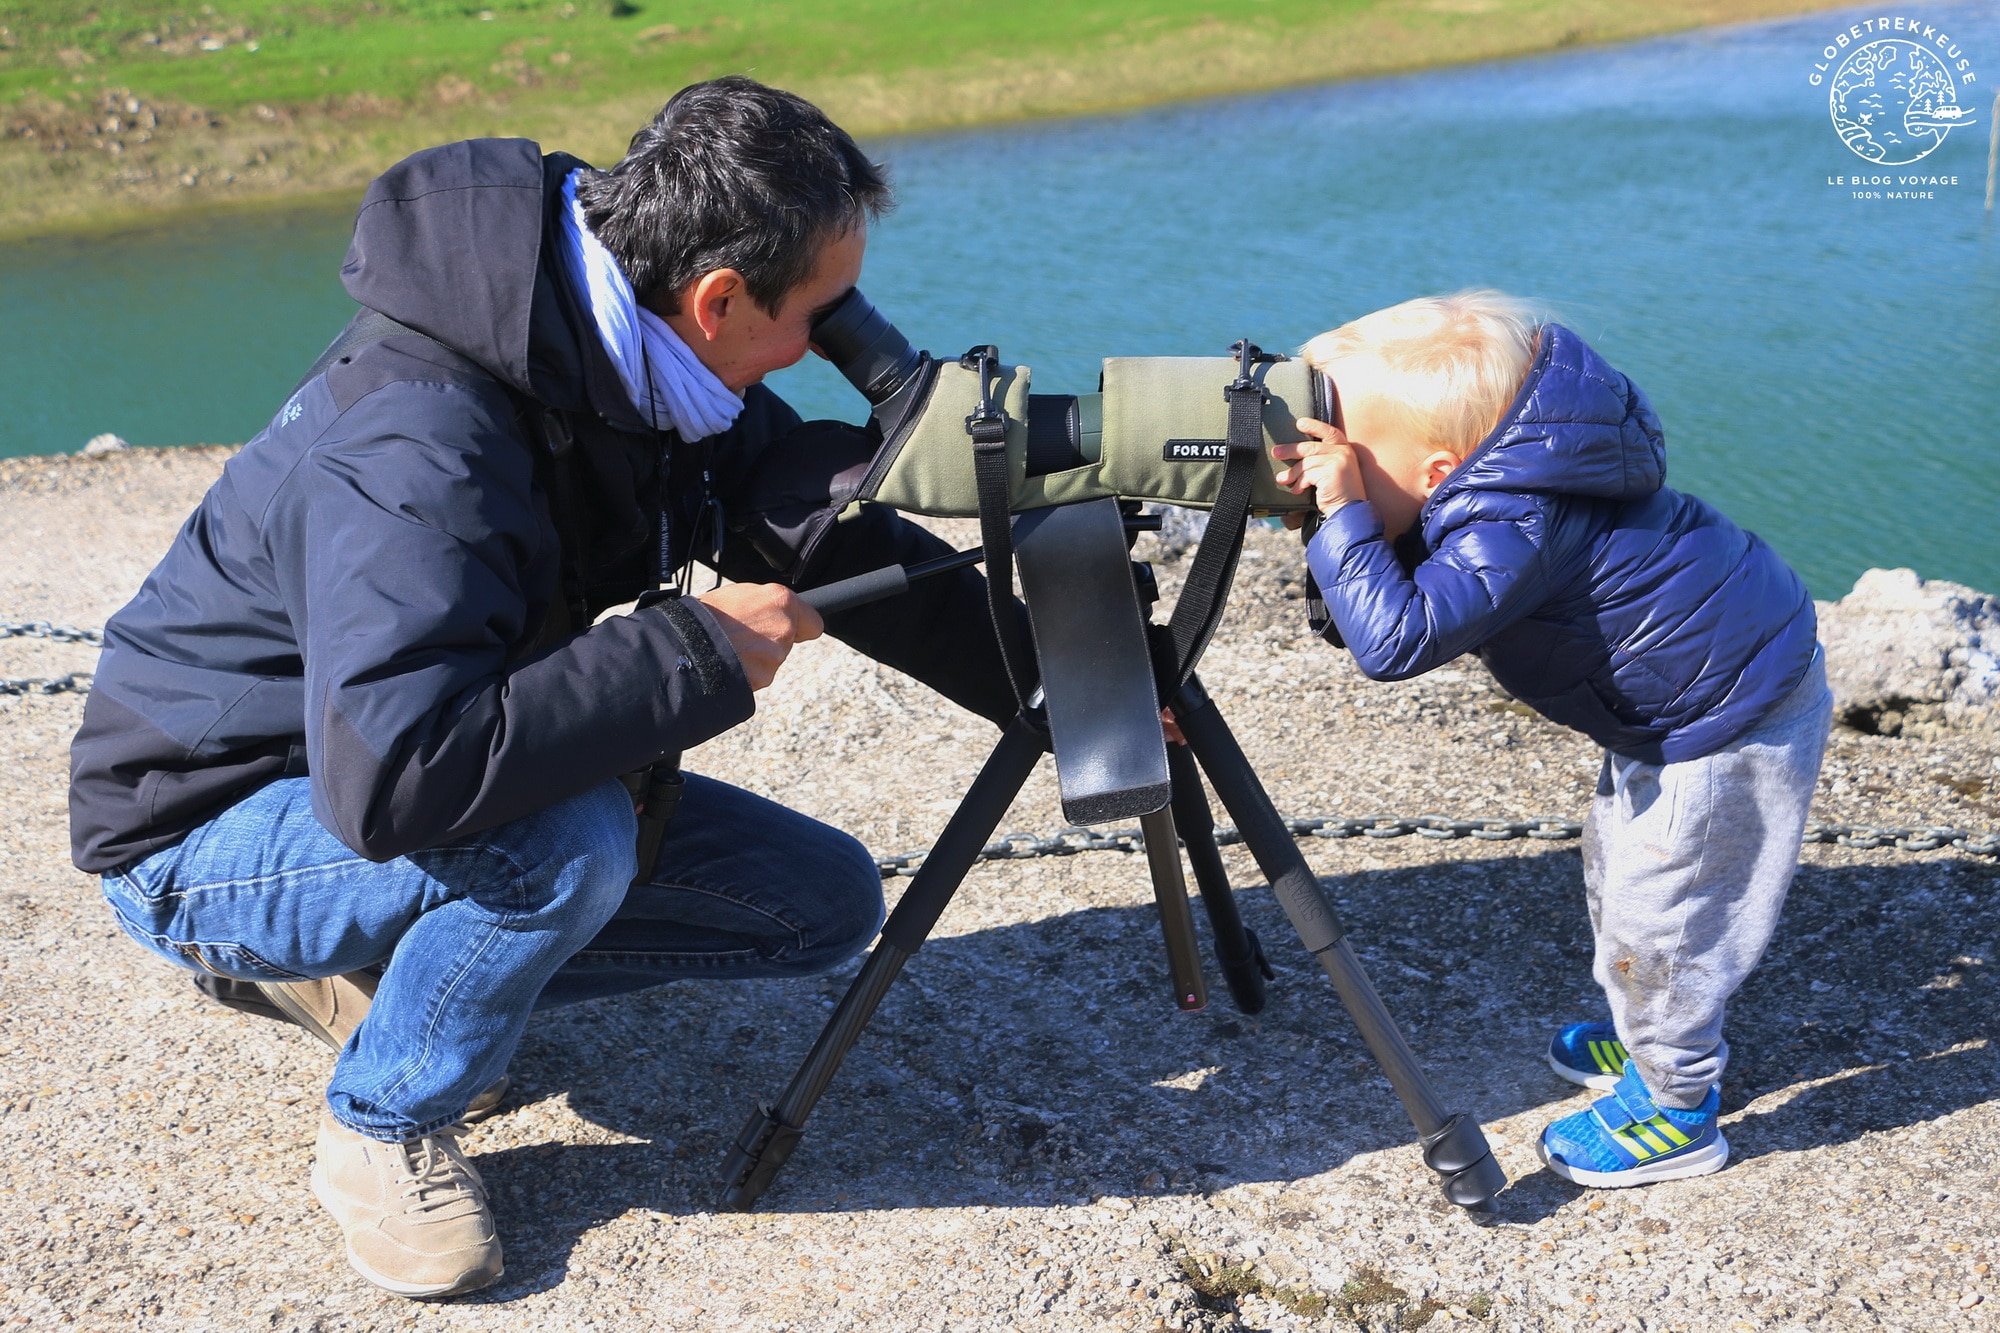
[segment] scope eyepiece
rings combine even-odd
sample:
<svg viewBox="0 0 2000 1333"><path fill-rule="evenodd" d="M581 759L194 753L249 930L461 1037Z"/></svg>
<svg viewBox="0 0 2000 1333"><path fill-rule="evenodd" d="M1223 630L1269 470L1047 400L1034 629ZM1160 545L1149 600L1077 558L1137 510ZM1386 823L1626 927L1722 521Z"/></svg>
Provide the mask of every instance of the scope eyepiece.
<svg viewBox="0 0 2000 1333"><path fill-rule="evenodd" d="M898 394L918 372L924 358L857 287L812 325L812 343L873 406L879 407Z"/></svg>

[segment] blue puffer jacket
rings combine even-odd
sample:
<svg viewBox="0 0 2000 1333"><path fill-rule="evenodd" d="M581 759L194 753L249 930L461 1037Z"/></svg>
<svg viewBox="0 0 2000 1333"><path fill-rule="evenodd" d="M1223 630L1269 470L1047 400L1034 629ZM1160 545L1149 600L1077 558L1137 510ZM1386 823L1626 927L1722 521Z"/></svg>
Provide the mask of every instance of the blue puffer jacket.
<svg viewBox="0 0 2000 1333"><path fill-rule="evenodd" d="M1664 438L1644 394L1568 329L1550 323L1524 385L1498 426L1429 499L1411 532L1393 550L1371 505L1356 502L1333 513L1312 541L1307 556L1337 630L1364 673L1375 679L1408 679L1474 650L1505 689L1552 720L1580 730L1614 753L1657 764L1713 754L1754 726L1801 681L1816 651L1816 613L1801 580L1765 543L1698 499L1665 487Z"/></svg>

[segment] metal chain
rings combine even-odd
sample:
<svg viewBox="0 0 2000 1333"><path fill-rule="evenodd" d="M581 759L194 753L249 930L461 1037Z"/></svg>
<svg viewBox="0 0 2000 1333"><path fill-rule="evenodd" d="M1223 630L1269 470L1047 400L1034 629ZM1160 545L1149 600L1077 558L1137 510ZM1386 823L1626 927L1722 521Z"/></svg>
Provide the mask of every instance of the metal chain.
<svg viewBox="0 0 2000 1333"><path fill-rule="evenodd" d="M1440 815L1397 816L1373 815L1356 817L1313 817L1285 819L1284 824L1294 837L1337 839L1357 837L1384 839L1414 835L1436 839L1516 840L1520 839L1565 840L1581 837L1583 824L1554 817L1455 819ZM1914 852L1953 849L1970 855L2000 857L2000 831L1974 832L1945 827L1909 827L1808 823L1801 843L1828 843L1863 849L1893 849ZM982 848L978 860L986 861L1068 856L1090 851L1143 852L1145 839L1138 828L1100 832L1071 825L1046 838L1012 832ZM913 876L925 858L925 852L876 858L883 879ZM1241 835L1233 826L1217 825L1214 841L1223 846L1241 844Z"/></svg>
<svg viewBox="0 0 2000 1333"><path fill-rule="evenodd" d="M44 678L0 678L0 696L12 696L32 694L52 695L66 693L86 693L90 690L93 679L92 673L71 673L62 677Z"/></svg>
<svg viewBox="0 0 2000 1333"><path fill-rule="evenodd" d="M1460 819L1428 814L1408 817L1385 815L1292 818L1283 821L1293 836L1325 839L1422 837L1446 840L1468 838L1485 841L1574 839L1581 836L1583 824L1550 816ZM2000 831L1969 831L1946 827L1914 827L1808 823L1801 842L1918 852L1951 849L1970 855L2000 858ZM1095 851L1143 852L1145 839L1138 828L1101 832L1071 825L1047 837L1011 832L981 849L978 860L989 861L1060 857ZM103 631L37 621L0 621L0 639L19 637L103 647ZM83 693L91 689L92 673L82 672L51 678L0 678L0 695ZM875 859L883 879L913 876L928 853L917 852ZM1243 838L1233 826L1220 825L1214 839L1221 846L1239 845Z"/></svg>
<svg viewBox="0 0 2000 1333"><path fill-rule="evenodd" d="M59 643L70 643L103 648L103 631L56 624L44 620L17 622L0 620L0 639L17 637L39 639ZM39 694L85 693L90 689L93 677L88 671L56 677L0 678L0 696Z"/></svg>
<svg viewBox="0 0 2000 1333"><path fill-rule="evenodd" d="M0 639L15 637L44 639L56 642L75 643L101 648L104 642L102 630L82 629L65 625L56 625L44 620L19 622L0 621Z"/></svg>

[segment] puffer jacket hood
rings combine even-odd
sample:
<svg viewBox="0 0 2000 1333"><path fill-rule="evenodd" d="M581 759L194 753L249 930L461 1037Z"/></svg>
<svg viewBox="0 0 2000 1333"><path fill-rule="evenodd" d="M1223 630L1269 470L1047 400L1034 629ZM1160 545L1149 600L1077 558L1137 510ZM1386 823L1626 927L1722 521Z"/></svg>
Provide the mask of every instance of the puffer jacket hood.
<svg viewBox="0 0 2000 1333"><path fill-rule="evenodd" d="M1665 487L1665 441L1646 395L1566 327L1549 323L1524 383L1494 429L1424 504L1414 528L1391 548L1373 506L1363 502L1337 509L1313 539L1307 554L1337 635L1370 677L1402 680L1476 651L1505 689L1553 720L1583 731L1611 751L1647 762L1671 762L1715 752L1755 725L1802 680L1816 650L1816 618L1802 582L1767 545L1700 500Z"/></svg>
<svg viewBox="0 0 2000 1333"><path fill-rule="evenodd" d="M1519 391L1498 425L1435 492L1426 507L1426 518L1438 516L1454 495L1470 491L1526 492L1595 497L1615 501L1638 500L1659 490L1665 483L1665 444L1661 426L1644 394L1565 326L1544 324L1538 352Z"/></svg>

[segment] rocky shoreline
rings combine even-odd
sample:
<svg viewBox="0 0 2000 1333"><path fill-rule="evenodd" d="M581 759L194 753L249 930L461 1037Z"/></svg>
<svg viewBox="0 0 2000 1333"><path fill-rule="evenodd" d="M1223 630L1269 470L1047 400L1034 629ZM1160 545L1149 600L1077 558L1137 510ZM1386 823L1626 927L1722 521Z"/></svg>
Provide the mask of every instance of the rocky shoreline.
<svg viewBox="0 0 2000 1333"><path fill-rule="evenodd" d="M149 1329L631 1328L834 1329L1975 1329L1990 1316L2000 1229L1990 1205L2000 1165L1993 942L2000 933L2000 866L1963 854L1810 846L1773 951L1733 1006L1724 1120L1737 1160L1721 1175L1652 1189L1586 1195L1540 1171L1531 1146L1543 1123L1586 1104L1539 1062L1551 1026L1596 1013L1574 843L1346 839L1306 843L1378 987L1448 1099L1480 1115L1514 1184L1486 1219L1442 1203L1387 1087L1240 852L1228 862L1280 971L1265 1013L1176 1015L1168 1000L1143 865L1111 852L979 867L823 1104L796 1158L757 1214L711 1214L710 1176L752 1101L778 1091L853 969L818 983L683 984L536 1018L516 1064L517 1102L467 1141L496 1192L509 1277L479 1298L435 1308L395 1301L353 1279L304 1184L325 1052L296 1031L212 1007L113 930L91 883L68 866L63 791L76 696L0 697L0 781L11 815L0 835L0 1140L0 1324ZM1589 745L1525 712L1470 662L1400 685L1372 684L1304 632L1295 537L1256 531L1205 677L1285 814L1581 815L1598 766ZM1849 723L1835 733L1814 818L1844 823L2000 828L2000 731L1993 726L1995 599L1888 571L1822 611L1830 661ZM879 853L918 850L937 832L991 742L991 728L833 643L801 649L750 722L689 762L851 830ZM0 461L0 618L98 626L136 587L228 452L130 450L97 457ZM0 677L90 670L83 646L0 638ZM1047 834L1062 823L1045 765L1001 827ZM1185 559L1159 564L1170 596Z"/></svg>

